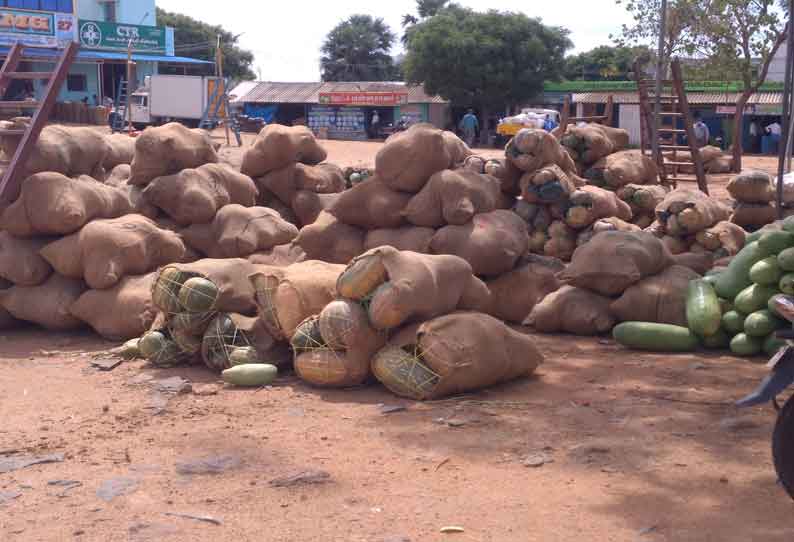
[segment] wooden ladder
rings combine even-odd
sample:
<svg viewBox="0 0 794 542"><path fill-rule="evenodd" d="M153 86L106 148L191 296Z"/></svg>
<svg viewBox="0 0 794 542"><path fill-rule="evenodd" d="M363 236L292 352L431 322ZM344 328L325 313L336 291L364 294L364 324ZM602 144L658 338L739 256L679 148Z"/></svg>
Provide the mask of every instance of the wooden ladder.
<svg viewBox="0 0 794 542"><path fill-rule="evenodd" d="M556 131L558 139L563 136L568 126L572 124L577 125L579 122L594 123L610 126L614 125L613 124L614 100L612 95L609 95L605 106L605 115L595 116L585 116L581 117L571 116L571 110L572 106L570 96L565 96L561 114L560 129Z"/></svg>
<svg viewBox="0 0 794 542"><path fill-rule="evenodd" d="M26 109L34 111L29 126L23 129L0 129L0 136L22 136L14 155L9 162L3 164L6 168L0 181L0 210L6 207L18 197L23 179L22 175L28 160L35 147L42 130L49 119L61 88L66 80L67 75L79 49L79 45L71 41L61 52L55 63L53 72L23 72L17 71L23 55L25 46L18 42L13 45L0 70L0 109ZM42 100L7 101L3 98L13 80L48 80Z"/></svg>
<svg viewBox="0 0 794 542"><path fill-rule="evenodd" d="M661 109L658 113L660 124L658 136L658 154L653 157L659 167L661 182L677 188L679 182L697 182L699 188L703 193L709 194L708 184L702 159L695 137L693 119L684 86L679 59L673 59L671 67L673 80L662 80ZM641 66L635 62L635 76L637 83L641 113L641 147L643 154L653 154L651 141L656 114L656 80L643 79ZM695 173L681 173L685 167ZM682 136L686 138L686 145L679 142ZM667 161L664 152L669 152ZM678 154L685 150L688 154Z"/></svg>

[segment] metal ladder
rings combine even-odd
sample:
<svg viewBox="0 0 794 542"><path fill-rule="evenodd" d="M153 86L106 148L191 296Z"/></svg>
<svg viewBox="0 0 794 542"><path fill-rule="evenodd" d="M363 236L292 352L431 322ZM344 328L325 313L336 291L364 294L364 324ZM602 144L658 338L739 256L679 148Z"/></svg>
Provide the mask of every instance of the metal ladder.
<svg viewBox="0 0 794 542"><path fill-rule="evenodd" d="M116 114L111 125L111 129L113 133L122 132L125 128L127 109L129 106L128 81L122 78L120 81L119 86L114 105ZM120 114L123 107L124 114Z"/></svg>
<svg viewBox="0 0 794 542"><path fill-rule="evenodd" d="M693 119L685 90L679 61L676 57L671 64L672 80L662 80L661 111L656 112L656 80L642 79L642 71L639 64L635 64L635 76L637 83L641 111L642 137L641 147L644 154L652 154L651 140L656 113L661 118L658 136L658 154L652 158L658 163L661 183L677 187L679 182L697 182L699 189L708 195L709 190L703 162L694 132ZM679 142L681 135L686 137L686 145ZM681 169L688 169L695 173L683 173ZM669 153L669 160L665 160L665 150ZM689 155L679 155L683 151Z"/></svg>
<svg viewBox="0 0 794 542"><path fill-rule="evenodd" d="M43 128L48 121L66 77L79 49L79 45L71 41L60 53L52 72L23 72L17 71L26 47L17 41L12 47L0 70L0 95L3 99L0 103L0 109L25 109L34 110L30 124L25 129L0 129L0 136L22 136L12 159L3 166L7 166L0 181L0 209L4 208L18 197L23 179L22 175L28 160L34 149ZM37 80L48 81L41 101L7 101L3 98L13 80Z"/></svg>
<svg viewBox="0 0 794 542"><path fill-rule="evenodd" d="M238 146L242 146L242 139L239 121L236 115L231 115L230 103L227 90L228 86L228 81L219 79L213 90L198 127L211 132L214 128L222 123L226 123L235 136ZM225 115L221 116L220 114L222 106L224 111Z"/></svg>

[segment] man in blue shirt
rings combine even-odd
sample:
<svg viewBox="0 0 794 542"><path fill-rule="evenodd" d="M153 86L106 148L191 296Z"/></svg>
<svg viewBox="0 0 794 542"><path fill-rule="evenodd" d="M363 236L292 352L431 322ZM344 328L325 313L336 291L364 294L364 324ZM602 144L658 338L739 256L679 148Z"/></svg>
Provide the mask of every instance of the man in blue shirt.
<svg viewBox="0 0 794 542"><path fill-rule="evenodd" d="M545 118L545 120L543 128L546 132L552 132L557 126L556 122L551 118L551 115L547 114Z"/></svg>
<svg viewBox="0 0 794 542"><path fill-rule="evenodd" d="M478 120L472 109L469 109L466 115L461 119L460 126L464 134L464 139L469 146L473 145L479 125Z"/></svg>

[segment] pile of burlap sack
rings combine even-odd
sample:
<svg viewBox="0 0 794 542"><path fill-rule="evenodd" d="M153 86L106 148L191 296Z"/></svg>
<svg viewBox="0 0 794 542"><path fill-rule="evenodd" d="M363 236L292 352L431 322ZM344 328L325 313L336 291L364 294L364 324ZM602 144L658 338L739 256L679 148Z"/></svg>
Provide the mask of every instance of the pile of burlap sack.
<svg viewBox="0 0 794 542"><path fill-rule="evenodd" d="M735 176L728 183L727 190L735 201L731 222L751 231L758 229L778 219L777 204L777 187L772 176L761 170L746 170ZM794 214L794 183L784 182L783 198L784 218Z"/></svg>
<svg viewBox="0 0 794 542"><path fill-rule="evenodd" d="M689 282L711 268L710 260L699 263L686 256L673 256L661 240L647 232L613 232L599 233L588 243L577 249L570 264L555 276L563 286L547 296L533 308L525 323L544 333L566 333L589 336L609 333L616 324L625 321L654 322L686 326L686 293Z"/></svg>
<svg viewBox="0 0 794 542"><path fill-rule="evenodd" d="M595 234L605 231L638 231L650 224L642 213L635 218L634 210L637 205L620 197L627 187L642 187L657 188L658 174L654 162L637 151L623 150L628 143L628 135L626 131L593 124L580 127L569 127L560 144L554 136L541 130L524 129L506 146L506 159L500 171L505 192L513 197L520 196L512 209L526 222L530 236L530 250L534 253L570 260L576 248L588 242Z"/></svg>
<svg viewBox="0 0 794 542"><path fill-rule="evenodd" d="M274 247L290 244L299 231L271 208L256 207L259 191L252 179L219 162L215 146L206 132L186 128L178 123L156 128L149 128L135 140L126 135L103 136L95 129L52 125L44 129L29 161L19 197L0 214L0 275L5 281L0 292L0 326L12 326L23 320L53 330L72 330L88 324L107 339L137 338L152 325L157 311L150 298L157 271L163 265L194 261L202 257L226 258L271 257ZM6 136L0 142L4 155L11 156L20 140ZM284 258L299 257L284 250Z"/></svg>
<svg viewBox="0 0 794 542"><path fill-rule="evenodd" d="M715 261L736 255L744 246L746 231L730 221L731 211L727 205L697 190L687 189L678 189L666 195L656 208L656 221L646 230L661 239L669 251L674 255L691 254L710 257Z"/></svg>
<svg viewBox="0 0 794 542"><path fill-rule="evenodd" d="M733 169L733 155L723 152L720 148L713 146L705 146L700 149L700 154L704 167L705 174L725 174L730 173ZM663 153L665 162L675 164L685 162L692 162L691 152L687 151L676 151L674 152ZM695 175L695 169L693 164L690 163L685 165L676 165L679 174Z"/></svg>

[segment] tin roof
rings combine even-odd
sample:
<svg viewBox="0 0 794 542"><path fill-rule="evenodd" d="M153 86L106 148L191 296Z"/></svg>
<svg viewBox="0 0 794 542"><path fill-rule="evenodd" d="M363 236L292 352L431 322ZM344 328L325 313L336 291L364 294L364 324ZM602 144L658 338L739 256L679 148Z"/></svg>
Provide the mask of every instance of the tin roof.
<svg viewBox="0 0 794 542"><path fill-rule="evenodd" d="M434 104L444 104L449 103L439 96L429 96L421 85L416 86L398 82L335 82L323 83L319 82L305 83L273 82L257 82L246 94L237 98L235 102L258 103L277 103L318 104L320 93L339 92L408 92L408 103L413 104L425 103Z"/></svg>
<svg viewBox="0 0 794 542"><path fill-rule="evenodd" d="M587 93L572 93L572 102L580 103L605 104L611 94L614 104L639 104L639 95L635 92L591 92ZM688 103L700 105L724 105L735 104L740 97L740 93L687 92ZM750 97L747 105L781 105L783 101L783 94L779 92L759 92Z"/></svg>

